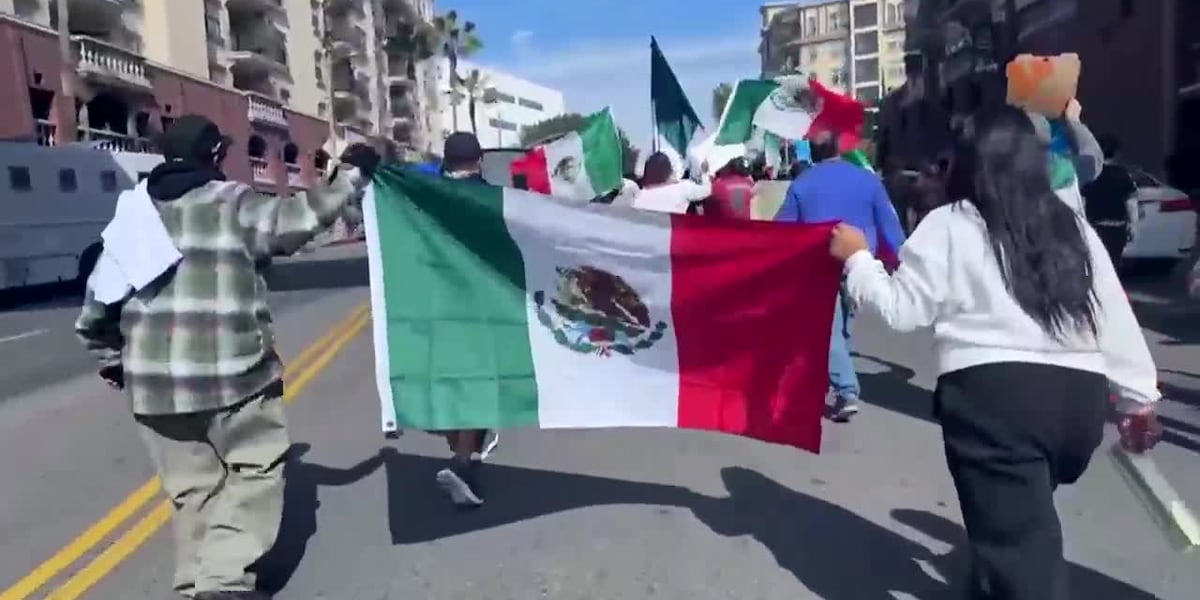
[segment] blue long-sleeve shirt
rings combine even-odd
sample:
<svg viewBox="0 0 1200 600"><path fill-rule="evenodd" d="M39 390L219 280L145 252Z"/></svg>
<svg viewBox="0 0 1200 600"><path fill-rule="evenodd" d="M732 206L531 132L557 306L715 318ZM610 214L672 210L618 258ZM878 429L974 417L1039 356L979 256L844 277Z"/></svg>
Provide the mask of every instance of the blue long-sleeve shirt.
<svg viewBox="0 0 1200 600"><path fill-rule="evenodd" d="M842 221L861 229L865 234L872 253L876 251L877 241L881 236L895 254L905 238L898 216L878 175L844 160L828 160L815 165L807 170L790 185L783 204L776 216L775 221L809 223Z"/></svg>

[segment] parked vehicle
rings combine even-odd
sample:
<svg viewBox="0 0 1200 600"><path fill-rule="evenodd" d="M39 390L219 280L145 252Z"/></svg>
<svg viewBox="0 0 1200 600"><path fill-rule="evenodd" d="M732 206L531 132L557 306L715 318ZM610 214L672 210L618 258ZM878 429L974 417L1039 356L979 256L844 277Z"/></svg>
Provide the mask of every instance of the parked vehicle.
<svg viewBox="0 0 1200 600"><path fill-rule="evenodd" d="M1137 189L1136 194L1139 216L1139 220L1131 242L1126 247L1122 256L1127 260L1156 259L1179 259L1187 256L1196 242L1196 223L1197 215L1192 200L1183 192L1167 185L1151 175L1135 167L1128 167Z"/></svg>
<svg viewBox="0 0 1200 600"><path fill-rule="evenodd" d="M90 274L102 249L100 233L114 213L118 195L147 176L162 159L161 155L107 151L80 144L48 147L26 142L0 141L0 291L61 282L83 283Z"/></svg>

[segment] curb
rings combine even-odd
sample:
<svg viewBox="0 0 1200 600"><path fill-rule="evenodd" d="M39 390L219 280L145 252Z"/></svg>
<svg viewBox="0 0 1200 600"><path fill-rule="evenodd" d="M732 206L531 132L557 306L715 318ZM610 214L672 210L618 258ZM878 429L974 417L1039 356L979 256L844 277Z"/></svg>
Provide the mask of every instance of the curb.
<svg viewBox="0 0 1200 600"><path fill-rule="evenodd" d="M1171 544L1177 549L1189 553L1200 548L1200 522L1187 506L1178 493L1158 468L1150 454L1139 455L1130 453L1121 448L1119 443L1113 443L1110 454L1119 472L1146 507L1157 524L1166 534Z"/></svg>

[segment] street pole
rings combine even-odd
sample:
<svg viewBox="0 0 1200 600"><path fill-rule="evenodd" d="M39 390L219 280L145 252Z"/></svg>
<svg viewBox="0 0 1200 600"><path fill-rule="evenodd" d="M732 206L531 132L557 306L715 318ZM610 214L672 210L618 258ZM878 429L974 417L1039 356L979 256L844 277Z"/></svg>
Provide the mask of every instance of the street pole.
<svg viewBox="0 0 1200 600"><path fill-rule="evenodd" d="M60 106L57 127L55 144L71 143L77 140L77 123L75 78L77 66L70 40L68 0L56 0L58 18L57 27L58 47L61 61L60 68Z"/></svg>

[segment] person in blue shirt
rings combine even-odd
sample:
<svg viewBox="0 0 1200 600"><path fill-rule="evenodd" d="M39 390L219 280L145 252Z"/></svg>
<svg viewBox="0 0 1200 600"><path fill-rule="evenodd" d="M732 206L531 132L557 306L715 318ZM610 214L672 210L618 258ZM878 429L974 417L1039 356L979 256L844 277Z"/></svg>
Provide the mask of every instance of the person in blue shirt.
<svg viewBox="0 0 1200 600"><path fill-rule="evenodd" d="M845 222L864 231L874 254L877 240L882 239L895 254L905 239L902 226L880 178L877 174L840 158L836 132L823 132L810 142L814 164L793 181L786 194L784 203L775 217L775 221L805 223ZM844 294L839 294L833 317L829 358L830 384L835 397L830 417L837 422L846 422L859 412L860 386L851 355L850 341L853 312Z"/></svg>

